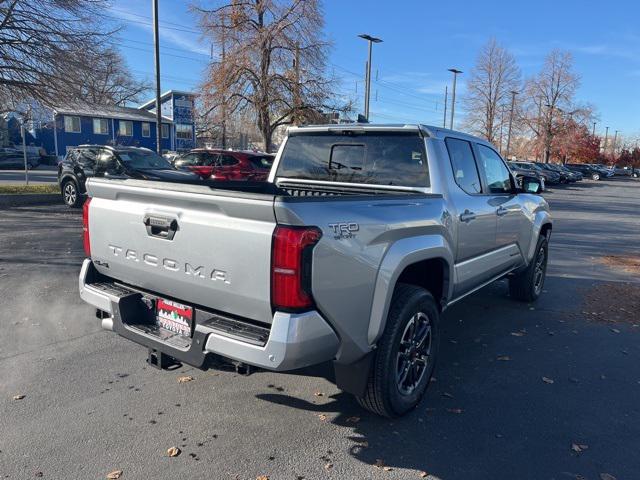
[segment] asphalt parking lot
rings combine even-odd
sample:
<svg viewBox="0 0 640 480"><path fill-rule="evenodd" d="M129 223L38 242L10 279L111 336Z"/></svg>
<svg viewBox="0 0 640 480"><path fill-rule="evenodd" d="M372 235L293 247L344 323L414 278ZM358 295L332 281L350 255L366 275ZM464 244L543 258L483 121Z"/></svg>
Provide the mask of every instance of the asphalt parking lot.
<svg viewBox="0 0 640 480"><path fill-rule="evenodd" d="M612 322L608 313L612 306L624 312L640 312L640 306L625 294L600 305L587 300L615 284L633 292L640 288L638 270L626 267L630 257L640 260L640 180L613 179L558 188L546 193L555 221L545 293L535 306L510 301L505 282L496 283L445 312L440 361L424 402L412 414L395 421L380 419L360 410L355 402L325 379L329 369L317 368L298 374L256 373L246 378L224 367L202 371L188 367L163 373L145 365L146 350L99 328L92 309L80 301L77 290L77 276L82 258L80 214L61 205L13 208L0 212L0 329L0 478L101 479L113 470L123 470L122 479L173 478L254 479L263 474L270 479L333 478L375 479L422 478L422 471L440 480L475 479L610 479L605 473L619 480L639 478L640 463L640 315L626 315L627 321ZM165 452L174 445L183 451L171 459ZM193 381L178 384L177 378L191 374ZM602 262L602 258L619 258L618 262Z"/></svg>

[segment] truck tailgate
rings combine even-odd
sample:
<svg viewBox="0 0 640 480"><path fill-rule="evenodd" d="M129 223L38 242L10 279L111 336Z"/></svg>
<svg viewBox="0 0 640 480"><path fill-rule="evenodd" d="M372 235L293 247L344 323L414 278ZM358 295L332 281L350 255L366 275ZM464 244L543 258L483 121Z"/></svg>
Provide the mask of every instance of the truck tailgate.
<svg viewBox="0 0 640 480"><path fill-rule="evenodd" d="M272 235L275 225L272 194L213 191L206 186L177 184L132 180L92 180L87 183L89 194L92 198L89 211L89 227L92 259L98 271L110 277L157 293L187 304L197 305L267 323L272 319L270 292L270 270Z"/></svg>

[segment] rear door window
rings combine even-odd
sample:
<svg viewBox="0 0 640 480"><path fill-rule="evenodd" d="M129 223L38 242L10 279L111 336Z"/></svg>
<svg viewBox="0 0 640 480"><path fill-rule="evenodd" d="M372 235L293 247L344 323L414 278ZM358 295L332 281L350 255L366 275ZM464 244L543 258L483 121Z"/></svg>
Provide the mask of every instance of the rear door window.
<svg viewBox="0 0 640 480"><path fill-rule="evenodd" d="M427 160L423 139L415 132L351 132L345 133L321 132L319 133L300 133L291 135L287 141L279 163L277 176L301 179L415 187L429 187L429 181Z"/></svg>
<svg viewBox="0 0 640 480"><path fill-rule="evenodd" d="M455 181L462 190L469 194L477 194L481 193L482 189L479 175L471 144L468 141L454 138L447 138L445 141L449 154Z"/></svg>

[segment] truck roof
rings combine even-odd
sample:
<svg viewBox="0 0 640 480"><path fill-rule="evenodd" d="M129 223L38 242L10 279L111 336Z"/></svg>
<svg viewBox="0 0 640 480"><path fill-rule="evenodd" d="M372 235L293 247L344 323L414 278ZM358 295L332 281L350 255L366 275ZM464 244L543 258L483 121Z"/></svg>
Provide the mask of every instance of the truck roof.
<svg viewBox="0 0 640 480"><path fill-rule="evenodd" d="M410 131L421 132L430 137L438 138L453 137L465 139L484 144L491 145L486 139L463 132L430 125L420 124L379 124L355 123L353 124L323 124L293 127L289 127L288 133L292 134L305 132L338 131Z"/></svg>

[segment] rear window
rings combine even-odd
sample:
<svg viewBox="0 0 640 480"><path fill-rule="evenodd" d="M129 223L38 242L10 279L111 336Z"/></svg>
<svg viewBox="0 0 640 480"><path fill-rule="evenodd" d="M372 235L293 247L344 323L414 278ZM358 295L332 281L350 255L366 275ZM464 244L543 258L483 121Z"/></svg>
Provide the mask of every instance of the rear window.
<svg viewBox="0 0 640 480"><path fill-rule="evenodd" d="M368 132L349 135L320 133L294 134L288 138L278 168L278 177L356 183L421 187L429 186L428 168L423 139L415 133L383 132Z"/></svg>
<svg viewBox="0 0 640 480"><path fill-rule="evenodd" d="M274 157L269 155L263 156L249 156L249 160L255 168L262 169L270 169L273 163Z"/></svg>

